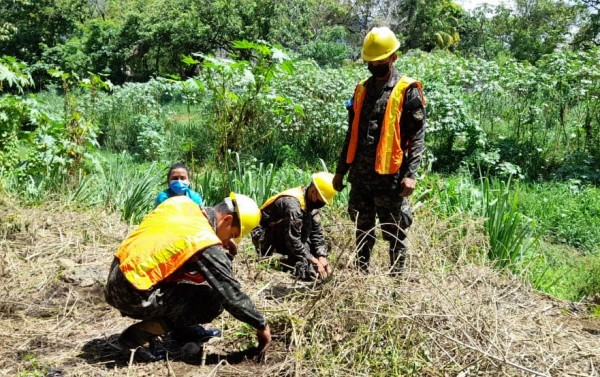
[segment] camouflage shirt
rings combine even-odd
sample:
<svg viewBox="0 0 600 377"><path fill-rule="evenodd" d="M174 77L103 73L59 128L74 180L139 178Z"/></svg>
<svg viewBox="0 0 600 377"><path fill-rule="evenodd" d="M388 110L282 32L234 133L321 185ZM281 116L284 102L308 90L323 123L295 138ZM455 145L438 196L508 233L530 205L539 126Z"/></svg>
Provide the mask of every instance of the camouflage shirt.
<svg viewBox="0 0 600 377"><path fill-rule="evenodd" d="M106 299L109 304L120 310L122 314L134 318L140 319L168 317L173 313L184 313L195 310L199 303L191 303L178 297L181 291L191 291L183 287L190 286L185 281L184 274L200 274L204 277L205 281L202 285L208 284L216 293L219 302L214 303L206 302L203 306L220 305L237 319L250 325L257 329L264 329L267 324L265 317L260 313L248 295L242 291L240 284L233 275L231 260L227 257L226 250L220 245L215 245L198 252L194 255L168 279L157 284L149 290L138 290L131 284L120 271L118 259L114 260L108 279L106 289ZM212 227L216 230L216 214L213 208L203 208ZM192 317L195 313L191 313L187 316ZM207 309L210 313L215 311Z"/></svg>
<svg viewBox="0 0 600 377"><path fill-rule="evenodd" d="M402 76L397 70L393 69L392 74L388 80L381 88L377 88L375 77L370 77L365 83L367 89L360 115L358 142L354 161L351 165L346 163L346 158L354 115L353 106L347 106L349 113L349 123L344 145L337 166L336 172L344 175L350 170L348 181L353 184L368 184L374 187L396 189L401 179L405 177L414 178L420 164L424 146L426 115L421 100L421 94L417 88L411 87L407 91L400 123L401 127L401 145L404 155L402 165L396 174L382 175L375 172L375 165L376 153L388 98L396 84Z"/></svg>
<svg viewBox="0 0 600 377"><path fill-rule="evenodd" d="M237 319L250 325L258 329L264 329L267 323L265 318L258 310L248 295L241 290L240 284L233 275L233 270L231 261L223 247L219 246L212 246L197 254L182 266L183 271L187 272L197 270L201 273L212 288L218 292L224 309ZM207 217L213 229L216 229L217 225L216 211L210 207L204 207L203 210Z"/></svg>

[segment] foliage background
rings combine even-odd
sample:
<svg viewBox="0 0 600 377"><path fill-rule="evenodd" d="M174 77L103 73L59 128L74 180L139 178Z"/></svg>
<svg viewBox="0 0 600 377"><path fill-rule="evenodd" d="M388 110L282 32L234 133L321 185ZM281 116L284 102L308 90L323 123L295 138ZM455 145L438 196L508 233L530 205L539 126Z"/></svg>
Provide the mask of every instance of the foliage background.
<svg viewBox="0 0 600 377"><path fill-rule="evenodd" d="M597 1L514 0L498 7L482 6L469 13L451 0L321 1L221 0L165 1L14 0L0 3L0 189L33 205L56 199L77 206L101 206L120 213L123 220L136 224L151 207L153 195L162 188L167 167L175 161L185 161L193 171L194 185L212 205L232 190L248 193L260 202L283 187L307 183L311 170L334 170L347 128L345 101L351 97L354 85L368 74L358 59L362 38L373 25L388 25L397 31L402 43L396 69L423 82L428 102L427 153L420 172L422 183L413 200L415 205L433 207L437 216L451 218L461 212L483 220L490 245L481 249L498 266L528 277L535 287L571 299L591 298L600 292L597 274L599 213L597 185L600 181L600 57ZM340 194L335 207L342 210L347 193Z"/></svg>
<svg viewBox="0 0 600 377"><path fill-rule="evenodd" d="M526 351L535 337L537 354L521 353L513 359L525 366L560 374L576 369L581 375L594 373L593 352L572 353L574 343L597 349L592 335L564 328L564 311L594 319L600 312L600 231L600 72L599 1L512 0L497 7L481 6L468 13L452 0L278 0L12 0L0 2L0 209L7 214L0 218L0 280L20 289L9 289L1 318L10 330L5 340L19 339L19 350L7 343L4 352L22 375L46 375L56 363L41 357L54 344L43 326L23 326L22 317L52 319L53 337L63 339L71 327L90 326L90 316L79 318L77 294L89 294L65 285L66 270L53 264L52 258L73 257L84 265L107 264L80 244L98 249L109 258L121 235L112 229L135 226L152 208L154 195L164 189L167 168L180 160L191 166L193 186L210 206L219 202L231 190L247 194L260 203L282 189L309 183L312 171L334 170L348 125L344 102L351 97L356 83L368 74L359 58L362 39L372 26L389 25L402 42L396 69L423 82L427 99L427 149L412 202L418 220L412 230L411 272L426 271L423 279L406 274L406 284L390 284L380 259L375 277L356 277L347 267L352 263L353 225L346 215L348 190L342 191L324 212L329 245L338 273L331 284L273 309L273 322L286 337L281 364L320 374L346 369L377 375L430 373L445 365L454 373L505 372L507 356L520 338ZM258 296L263 270L274 276L277 262L258 261L251 250L242 250L244 274ZM531 288L569 301L551 300L558 325L548 322L547 296L531 295ZM250 330L238 324L232 342L239 348L253 338ZM14 277L10 269L32 271L30 288ZM557 355L558 328L567 331L564 354ZM107 306L91 292L88 311ZM103 212L98 231L88 228L96 212ZM498 343L497 326L515 331ZM519 323L541 325L530 330L514 329ZM409 283L412 302L402 301ZM110 314L111 327L125 326ZM23 296L34 297L35 303L21 302ZM513 299L519 305L495 305ZM62 228L74 215L73 228ZM43 270L34 263L44 257ZM345 289L359 284L364 290ZM70 352L81 345L69 344Z"/></svg>

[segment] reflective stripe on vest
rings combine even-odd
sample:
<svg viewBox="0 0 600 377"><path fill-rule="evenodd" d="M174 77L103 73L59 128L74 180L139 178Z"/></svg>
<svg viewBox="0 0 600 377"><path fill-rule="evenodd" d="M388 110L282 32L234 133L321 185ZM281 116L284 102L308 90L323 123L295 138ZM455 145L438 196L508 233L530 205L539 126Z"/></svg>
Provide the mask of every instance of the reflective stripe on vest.
<svg viewBox="0 0 600 377"><path fill-rule="evenodd" d="M167 278L176 271L191 257L199 251L222 243L199 206L186 196L177 196L168 199L147 215L139 226L123 241L115 255L120 260L120 269L130 283L140 290L146 290Z"/></svg>
<svg viewBox="0 0 600 377"><path fill-rule="evenodd" d="M400 131L401 124L400 123L406 91L410 86L416 86L421 93L421 97L424 98L422 91L422 84L419 82L406 76L402 76L392 91L387 102L379 139L375 164L375 171L380 174L395 174L399 169L402 163L403 156L403 152L401 148ZM358 143L358 137L361 111L366 93L365 80L357 85L355 90L353 107L354 113L354 118L351 127L351 133L346 160L346 163L351 164L354 160Z"/></svg>
<svg viewBox="0 0 600 377"><path fill-rule="evenodd" d="M281 197L286 196L290 196L295 198L300 201L300 205L302 210L306 211L306 205L304 193L304 186L300 186L295 188L289 189L273 196L268 199L260 208L262 210L264 209Z"/></svg>

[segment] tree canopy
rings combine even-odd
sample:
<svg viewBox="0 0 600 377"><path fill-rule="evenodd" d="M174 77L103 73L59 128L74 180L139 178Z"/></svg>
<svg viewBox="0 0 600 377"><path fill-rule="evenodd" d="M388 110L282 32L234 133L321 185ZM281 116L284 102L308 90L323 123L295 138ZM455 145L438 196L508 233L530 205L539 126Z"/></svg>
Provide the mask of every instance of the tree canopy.
<svg viewBox="0 0 600 377"><path fill-rule="evenodd" d="M543 56L558 49L585 49L600 43L600 2L596 0L512 0L498 7L482 6L469 13L452 0L276 0L12 0L0 2L0 56L12 56L28 64L38 83L50 68L57 68L81 75L90 72L107 76L114 84L129 81L145 81L152 77L174 75L179 77L193 75L193 68L182 63L182 56L197 53L225 56L234 40L265 41L274 45L279 45L300 56L313 59L322 66L339 66L347 60L357 59L364 36L371 27L386 25L396 31L402 43L402 52L414 49L426 51L441 49L493 59L501 55L534 63Z"/></svg>

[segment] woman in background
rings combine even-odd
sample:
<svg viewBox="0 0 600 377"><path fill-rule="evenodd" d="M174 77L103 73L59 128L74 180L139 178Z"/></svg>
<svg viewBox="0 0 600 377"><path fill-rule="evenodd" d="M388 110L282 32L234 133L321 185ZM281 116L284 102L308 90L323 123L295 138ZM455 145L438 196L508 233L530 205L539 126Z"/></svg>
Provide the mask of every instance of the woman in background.
<svg viewBox="0 0 600 377"><path fill-rule="evenodd" d="M186 196L199 205L203 207L204 203L202 195L190 188L190 172L188 167L181 163L176 163L170 167L167 177L168 188L165 190L159 193L155 200L155 208L167 199L174 196Z"/></svg>

